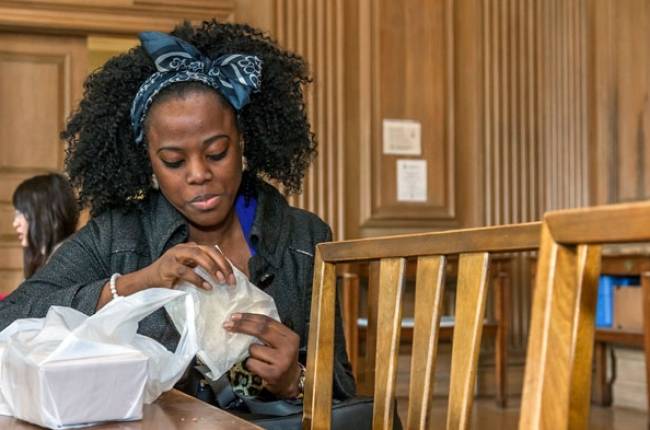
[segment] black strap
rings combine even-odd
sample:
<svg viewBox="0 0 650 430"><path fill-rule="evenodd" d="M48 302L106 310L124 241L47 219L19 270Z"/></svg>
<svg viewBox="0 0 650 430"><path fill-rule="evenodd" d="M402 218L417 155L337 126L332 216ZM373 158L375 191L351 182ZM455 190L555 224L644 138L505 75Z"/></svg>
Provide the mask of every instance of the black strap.
<svg viewBox="0 0 650 430"><path fill-rule="evenodd" d="M301 414L303 410L303 406L302 401L282 400L265 401L250 397L241 397L251 413L255 414L279 417L282 417L297 414Z"/></svg>
<svg viewBox="0 0 650 430"><path fill-rule="evenodd" d="M208 367L202 364L195 365L197 371L201 374L210 387L214 395L215 402L221 409L231 409L234 403L239 403L240 399L233 390L228 378L228 374L226 373L216 380L211 379L208 375L210 375L210 371Z"/></svg>
<svg viewBox="0 0 650 430"><path fill-rule="evenodd" d="M303 408L302 401L278 400L261 400L251 397L237 395L233 389L226 373L216 380L213 380L209 377L210 371L208 367L199 363L195 368L203 377L210 387L214 396L214 400L217 406L223 409L233 409L233 406L243 402L251 413L255 414L281 417L301 413Z"/></svg>

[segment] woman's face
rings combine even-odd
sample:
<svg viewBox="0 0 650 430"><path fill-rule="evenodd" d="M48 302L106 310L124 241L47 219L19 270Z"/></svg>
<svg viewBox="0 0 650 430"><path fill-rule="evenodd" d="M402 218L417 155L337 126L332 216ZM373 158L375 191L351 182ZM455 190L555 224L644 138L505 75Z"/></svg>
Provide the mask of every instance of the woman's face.
<svg viewBox="0 0 650 430"><path fill-rule="evenodd" d="M24 214L18 210L15 210L14 220L12 224L18 235L18 238L20 242L22 247L28 247L28 231L29 225L27 220Z"/></svg>
<svg viewBox="0 0 650 430"><path fill-rule="evenodd" d="M148 114L147 136L149 157L161 191L171 204L185 216L190 223L202 229L217 227L225 220L232 208L241 181L242 171L242 151L234 110L219 98L213 91L190 92L182 97L171 98L153 106Z"/></svg>

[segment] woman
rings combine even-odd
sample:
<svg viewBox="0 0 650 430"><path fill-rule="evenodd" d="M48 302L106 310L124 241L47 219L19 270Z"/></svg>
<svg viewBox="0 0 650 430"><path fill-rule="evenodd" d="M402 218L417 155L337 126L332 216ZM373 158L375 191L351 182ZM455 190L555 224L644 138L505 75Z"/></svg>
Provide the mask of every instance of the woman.
<svg viewBox="0 0 650 430"><path fill-rule="evenodd" d="M250 26L209 22L194 29L187 23L174 30L172 37L158 33L141 34L143 45L113 59L88 78L79 110L70 118L63 136L69 144L65 166L73 184L80 189L79 200L91 208L92 220L71 240L65 243L42 271L23 284L0 305L0 330L17 317L42 317L51 305L72 306L90 315L118 295L128 295L149 287L172 287L183 280L202 288L210 288L191 269L200 265L222 281L235 282L228 259L275 299L282 324L262 315L240 314L223 323L226 330L254 335L264 343L250 347L250 356L238 371L252 372L250 379L230 372L230 382L262 380L265 393L277 399L300 398L304 371L298 359L307 344L314 248L317 243L332 239L329 228L315 215L288 206L281 194L259 178L275 180L290 191L299 191L305 170L315 154L315 144L304 109L302 86L310 81L303 59L278 48L270 39ZM355 389L346 355L341 324L337 318L334 393L338 399L353 396ZM139 331L174 350L179 336L162 309L140 322ZM238 393L260 394L250 383ZM186 381L184 389L197 396L199 390Z"/></svg>
<svg viewBox="0 0 650 430"><path fill-rule="evenodd" d="M65 238L75 232L79 216L79 211L74 193L67 179L61 175L55 173L35 176L24 181L15 189L13 196L13 205L15 209L13 224L23 248L24 275L27 280L44 264Z"/></svg>

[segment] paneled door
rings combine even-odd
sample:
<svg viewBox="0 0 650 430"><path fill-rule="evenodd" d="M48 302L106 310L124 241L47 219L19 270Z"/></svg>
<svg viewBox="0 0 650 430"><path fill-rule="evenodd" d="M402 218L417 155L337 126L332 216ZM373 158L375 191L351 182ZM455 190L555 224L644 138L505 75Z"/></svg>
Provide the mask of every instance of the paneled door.
<svg viewBox="0 0 650 430"><path fill-rule="evenodd" d="M64 158L64 144L59 138L59 133L82 94L82 84L87 72L87 50L85 37L76 37L11 33L0 31L0 294L8 294L22 281L22 251L12 226L14 210L11 201L13 191L21 181L33 175L62 169Z"/></svg>

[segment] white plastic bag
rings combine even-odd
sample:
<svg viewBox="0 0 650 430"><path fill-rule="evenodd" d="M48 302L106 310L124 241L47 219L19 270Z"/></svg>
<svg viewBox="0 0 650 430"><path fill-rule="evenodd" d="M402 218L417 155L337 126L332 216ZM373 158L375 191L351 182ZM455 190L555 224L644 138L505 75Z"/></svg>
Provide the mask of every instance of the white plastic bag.
<svg viewBox="0 0 650 430"><path fill-rule="evenodd" d="M194 302L190 296L182 292L168 289L147 289L127 297L116 298L90 317L71 308L52 306L45 318L17 320L0 333L0 414L9 415L43 426L54 428L78 427L108 420L133 420L142 418L142 404L152 402L163 392L172 388L182 375L198 349L196 334ZM137 333L139 321L169 302L176 302L181 310L181 317L186 320L177 349L173 354L155 340Z"/></svg>
<svg viewBox="0 0 650 430"><path fill-rule="evenodd" d="M252 313L263 314L279 321L279 315L273 298L252 284L245 275L232 264L236 280L236 285L232 286L220 283L199 265L193 270L212 286L212 290L204 290L186 282L181 283L175 288L187 292L194 300L196 311L196 325L199 347L197 355L202 362L210 369L211 377L216 380L235 364L248 356L250 344L260 342L255 337L243 334L227 332L222 325L233 313ZM178 304L173 302L165 306L179 332L184 330L184 321Z"/></svg>

